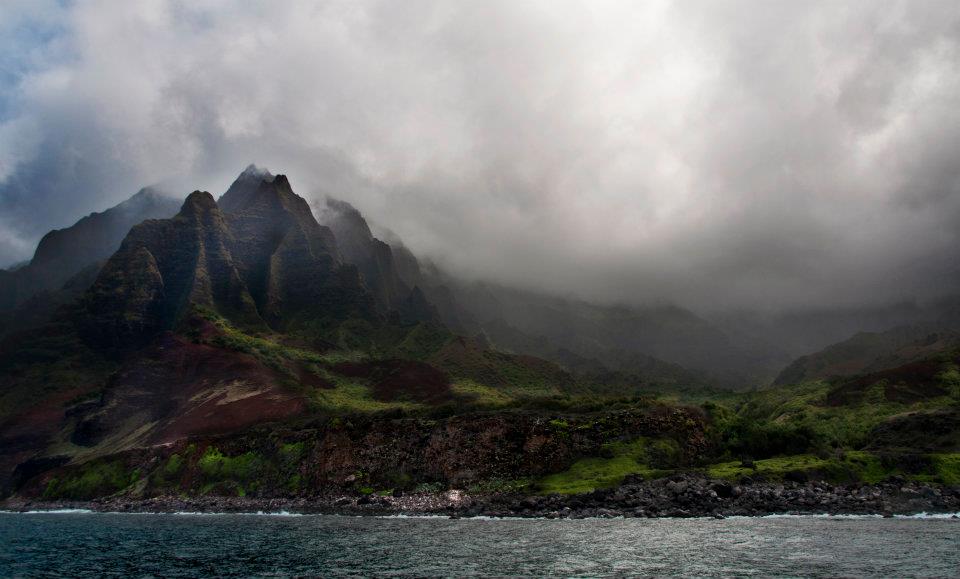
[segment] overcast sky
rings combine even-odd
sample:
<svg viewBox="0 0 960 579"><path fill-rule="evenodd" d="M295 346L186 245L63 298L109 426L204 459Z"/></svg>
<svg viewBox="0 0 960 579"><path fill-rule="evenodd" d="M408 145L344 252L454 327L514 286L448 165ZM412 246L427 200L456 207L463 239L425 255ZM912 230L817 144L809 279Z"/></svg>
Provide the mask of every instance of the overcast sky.
<svg viewBox="0 0 960 579"><path fill-rule="evenodd" d="M316 199L328 194L349 200L374 221L397 232L416 253L432 257L461 274L605 300L670 301L703 309L730 307L795 308L883 302L953 291L960 274L960 2L904 1L621 2L312 1L53 2L8 0L0 4L0 265L27 259L42 233L114 204L146 185L160 183L182 195L198 187L218 194L251 161L289 176L296 191Z"/></svg>

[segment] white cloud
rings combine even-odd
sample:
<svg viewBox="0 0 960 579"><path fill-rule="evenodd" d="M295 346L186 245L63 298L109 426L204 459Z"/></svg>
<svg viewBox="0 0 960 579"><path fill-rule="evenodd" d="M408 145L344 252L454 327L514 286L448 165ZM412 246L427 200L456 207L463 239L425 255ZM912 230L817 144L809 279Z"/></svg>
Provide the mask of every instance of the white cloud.
<svg viewBox="0 0 960 579"><path fill-rule="evenodd" d="M951 157L960 135L957 53L960 13L954 2L539 2L224 2L83 2L36 13L32 3L14 4L4 16L61 31L41 42L18 36L11 100L3 126L36 128L37 147L21 146L11 129L0 133L0 163L20 167L0 190L0 209L15 216L18 238L37 239L45 230L120 200L145 184L166 180L186 191L200 186L218 192L250 161L287 173L300 192L344 197L401 235L410 246L466 274L609 299L676 299L689 304L794 306L870 299L883 300L947 289L928 281L954 264L960 176Z"/></svg>

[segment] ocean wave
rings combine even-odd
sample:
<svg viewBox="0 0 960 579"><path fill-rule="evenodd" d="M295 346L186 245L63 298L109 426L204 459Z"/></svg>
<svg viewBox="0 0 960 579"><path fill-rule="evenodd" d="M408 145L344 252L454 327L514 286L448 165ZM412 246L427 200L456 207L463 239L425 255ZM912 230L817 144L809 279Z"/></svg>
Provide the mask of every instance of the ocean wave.
<svg viewBox="0 0 960 579"><path fill-rule="evenodd" d="M930 513L922 512L917 514L907 515L894 515L894 518L919 519L960 519L960 512L954 513Z"/></svg>
<svg viewBox="0 0 960 579"><path fill-rule="evenodd" d="M772 514L757 516L735 516L725 517L728 519L752 519L756 518L771 519L789 519L794 518L807 519L811 518L834 519L846 519L857 520L885 518L885 515L876 513L870 514L831 514L827 513L809 514L797 514L784 513L780 514ZM895 514L891 518L900 519L949 519L960 518L960 513L930 513L923 512L912 514Z"/></svg>
<svg viewBox="0 0 960 579"><path fill-rule="evenodd" d="M308 517L335 517L397 519L411 519L497 521L589 520L627 520L622 516L600 518L575 519L563 518L549 519L545 517L507 517L485 516L462 517L452 518L446 514L400 514L377 515L319 513L300 513L285 511L227 512L182 511L170 512L97 511L89 509L51 509L22 511L0 510L0 514L42 515L47 514L67 515L78 514L120 515L214 516ZM884 518L883 514L831 514L827 513L809 514L799 514L781 513L755 516L741 515L726 516L723 520L762 519L840 519L859 520ZM892 519L960 519L960 512L934 513L921 512L913 514L895 514ZM680 518L675 520L714 520L710 516ZM671 517L657 517L652 519L636 519L639 520L667 520Z"/></svg>
<svg viewBox="0 0 960 579"><path fill-rule="evenodd" d="M22 511L0 510L0 514L22 514L26 515L39 514L86 514L109 515L139 515L168 516L260 516L283 517L301 517L314 515L299 513L294 513L286 511L266 512L262 511L250 512L190 512L186 511L170 512L126 511L99 511L88 509L51 509L47 510L36 510Z"/></svg>
<svg viewBox="0 0 960 579"><path fill-rule="evenodd" d="M23 514L27 515L32 514L91 514L97 512L89 509L52 509L50 510L41 510L19 511L8 511L10 510L0 511L3 514Z"/></svg>
<svg viewBox="0 0 960 579"><path fill-rule="evenodd" d="M288 511L258 511L250 513L228 513L214 512L192 511L178 511L171 513L156 513L159 514L166 514L178 516L185 516L192 517L196 516L209 517L215 517L227 515L249 517L305 517L318 516L307 513L292 513Z"/></svg>

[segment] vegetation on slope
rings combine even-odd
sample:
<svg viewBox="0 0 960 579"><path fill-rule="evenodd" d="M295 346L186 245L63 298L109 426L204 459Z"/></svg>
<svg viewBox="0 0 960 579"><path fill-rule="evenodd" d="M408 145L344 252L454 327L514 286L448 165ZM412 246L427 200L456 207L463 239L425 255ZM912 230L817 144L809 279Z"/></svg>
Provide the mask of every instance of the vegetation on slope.
<svg viewBox="0 0 960 579"><path fill-rule="evenodd" d="M195 314L202 324L188 324L182 331L197 342L251 355L309 395L316 416L379 416L378 420L408 416L422 419L480 411L515 412L535 411L547 421L546 440L556 442L580 435L580 428L600 436L598 445L583 448L534 476L495 476L468 483L478 491L511 490L569 494L616 486L629 476L655 477L693 468L720 479L811 480L874 483L897 476L919 481L960 484L960 430L950 426L960 414L960 373L955 351L900 368L833 382L815 381L746 394L714 396L704 392L662 395L658 404L667 412L671 408L704 415L704 446L694 454L671 436L625 436L623 432L604 430L603 419L572 421L566 417L595 412L604 417L623 409L651 408L651 398L621 398L600 394L552 364L527 357L498 353L471 339L444 337L424 323L405 327L373 351L311 348L302 337L242 330L211 311L197 308ZM289 437L257 446L223 448L216 444L182 449L147 469L105 457L78 464L48 482L42 493L48 498L86 498L119 492L186 493L237 495L259 493L296 495L312 488L302 467L312 449ZM358 493L459 485L457 478L429 480L356 472L353 487ZM421 390L418 384L434 375L445 377L435 393ZM47 372L62 371L71 358L51 355ZM943 434L931 442L929 424L945 425ZM39 372L45 367L32 362L23 368ZM38 341L35 356L43 357L43 340ZM900 447L884 442L896 438ZM893 427L897 436L883 435Z"/></svg>
<svg viewBox="0 0 960 579"><path fill-rule="evenodd" d="M702 457L699 467L712 477L728 479L801 480L822 479L834 482L858 482L875 483L897 476L919 481L956 484L960 477L960 379L957 352L945 352L921 362L845 380L808 382L740 395L725 395L706 401L680 394L690 402L698 401L710 420L706 434L711 442L711 450ZM538 488L544 492L571 493L615 486L627 475L671 472L644 455L644 440L628 444L612 444L604 455L584 457L567 470L538 480Z"/></svg>
<svg viewBox="0 0 960 579"><path fill-rule="evenodd" d="M472 339L455 337L443 329L426 322L404 327L396 326L385 327L377 336L377 346L369 350L331 348L321 351L306 346L312 341L303 334L291 336L242 330L208 308L194 306L195 318L211 324L216 331L205 330L202 324L187 323L183 331L194 341L249 354L286 377L292 387L309 394L317 411L328 413L358 413L392 412L450 414L486 409L535 408L576 410L615 406L624 399L608 394L597 395L555 365L535 358L497 352ZM445 375L447 396L418 396L417 387L430 372L431 367ZM396 396L379 387L387 381L396 384ZM398 360L422 361L419 366L410 362L399 365Z"/></svg>
<svg viewBox="0 0 960 579"><path fill-rule="evenodd" d="M655 477L670 473L670 469L677 466L680 450L675 440L665 438L652 440L642 437L629 442L612 442L602 446L600 456L581 458L567 470L544 477L536 484L536 490L544 494L571 494L589 492L597 489L617 486L629 475L638 475L646 477Z"/></svg>

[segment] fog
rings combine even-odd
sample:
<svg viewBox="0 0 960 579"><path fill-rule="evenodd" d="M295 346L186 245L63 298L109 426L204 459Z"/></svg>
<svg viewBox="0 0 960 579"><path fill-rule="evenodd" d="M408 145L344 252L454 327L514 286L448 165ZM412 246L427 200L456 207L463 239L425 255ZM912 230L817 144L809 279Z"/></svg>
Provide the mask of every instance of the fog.
<svg viewBox="0 0 960 579"><path fill-rule="evenodd" d="M288 176L297 192L319 201L328 195L349 201L373 222L394 231L408 247L458 275L605 302L676 303L703 311L868 307L947 294L959 290L960 161L960 6L955 1L741 2L297 2L48 2L25 0L0 5L0 266L28 259L42 234L121 201L149 183L185 193L200 187L219 195L251 161Z"/></svg>

